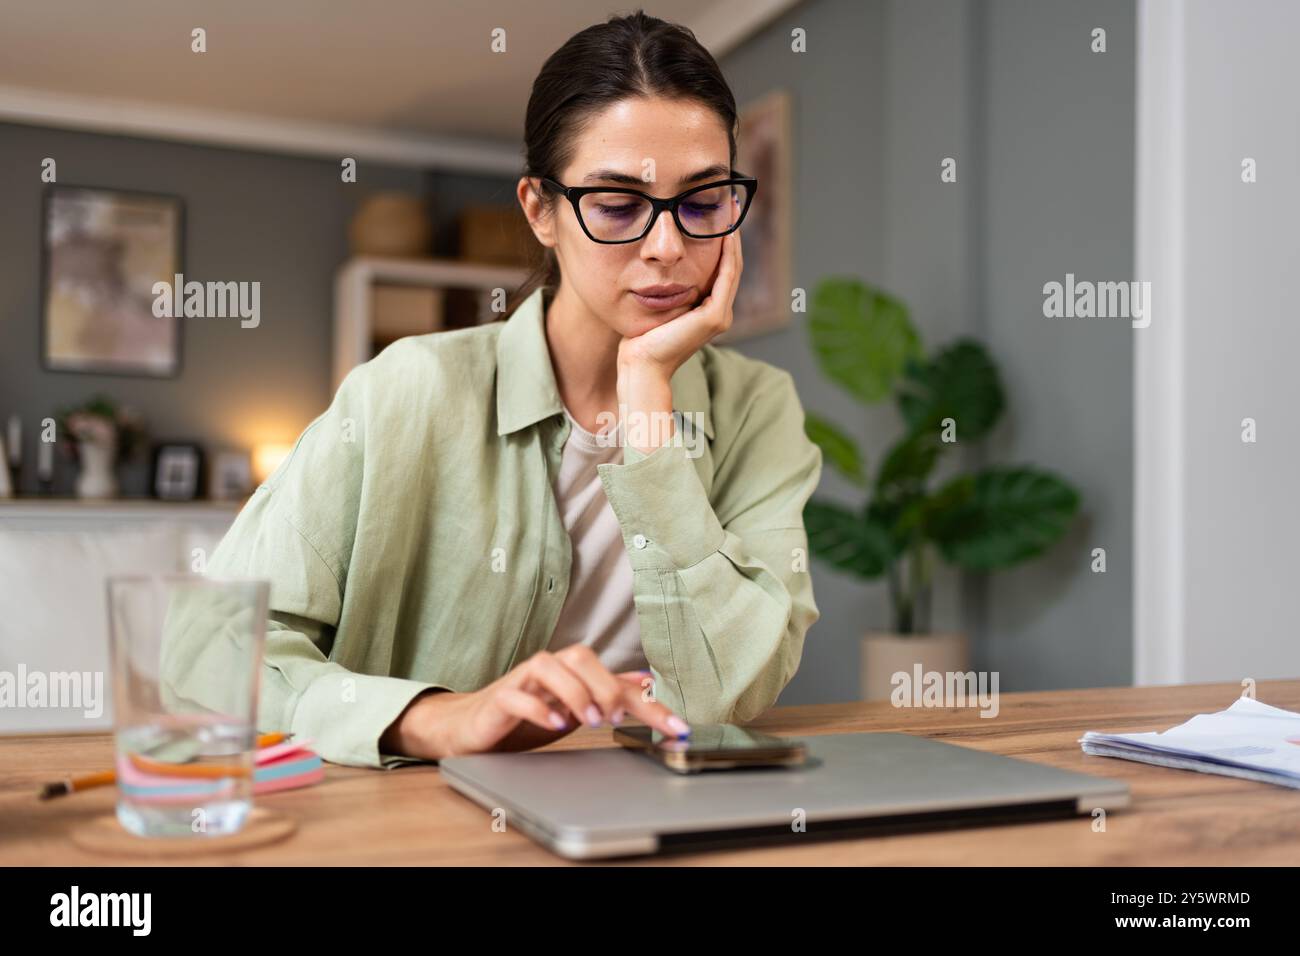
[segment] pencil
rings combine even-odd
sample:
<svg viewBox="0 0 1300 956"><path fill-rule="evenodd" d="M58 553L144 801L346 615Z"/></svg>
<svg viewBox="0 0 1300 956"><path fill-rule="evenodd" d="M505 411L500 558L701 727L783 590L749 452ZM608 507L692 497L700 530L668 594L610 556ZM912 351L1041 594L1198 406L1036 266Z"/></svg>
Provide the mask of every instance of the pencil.
<svg viewBox="0 0 1300 956"><path fill-rule="evenodd" d="M133 765L146 772L163 775L196 778L219 778L233 776L249 776L247 768L224 765L207 765L165 764L132 754L131 758ZM45 784L38 797L44 800L115 783L117 773L113 770L105 770ZM273 732L257 736L257 745L259 749L277 744L291 737L292 733Z"/></svg>

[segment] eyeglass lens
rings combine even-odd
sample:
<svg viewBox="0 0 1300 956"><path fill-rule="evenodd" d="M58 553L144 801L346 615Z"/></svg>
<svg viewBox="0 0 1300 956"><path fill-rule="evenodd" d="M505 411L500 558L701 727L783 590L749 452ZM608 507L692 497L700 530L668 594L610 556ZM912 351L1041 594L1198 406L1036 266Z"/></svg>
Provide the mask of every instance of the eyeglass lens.
<svg viewBox="0 0 1300 956"><path fill-rule="evenodd" d="M585 193L579 200L580 214L585 225L595 239L605 241L623 241L639 237L645 230L653 208L646 199L632 194L609 192ZM678 206L678 215L683 232L694 238L706 238L725 233L734 226L745 207L747 187L739 184L727 184L690 194Z"/></svg>

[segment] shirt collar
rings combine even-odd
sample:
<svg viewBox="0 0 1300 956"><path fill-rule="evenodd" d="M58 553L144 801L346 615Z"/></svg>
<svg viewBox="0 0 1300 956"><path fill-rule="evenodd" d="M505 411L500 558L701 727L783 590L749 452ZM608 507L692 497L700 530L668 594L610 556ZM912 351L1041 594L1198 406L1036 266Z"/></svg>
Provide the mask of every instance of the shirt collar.
<svg viewBox="0 0 1300 956"><path fill-rule="evenodd" d="M536 423L549 416L561 414L563 409L550 359L544 324L544 288L537 288L505 322L497 341L496 408L498 435L504 436ZM698 350L674 374L671 381L674 409L695 422L695 414L709 440L714 438L710 395L701 355Z"/></svg>

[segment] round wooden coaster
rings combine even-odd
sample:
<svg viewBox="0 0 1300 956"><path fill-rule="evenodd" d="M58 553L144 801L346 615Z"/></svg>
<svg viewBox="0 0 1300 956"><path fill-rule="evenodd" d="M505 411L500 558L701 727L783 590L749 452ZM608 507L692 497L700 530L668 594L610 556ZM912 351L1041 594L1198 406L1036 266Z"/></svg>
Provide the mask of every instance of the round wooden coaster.
<svg viewBox="0 0 1300 956"><path fill-rule="evenodd" d="M96 853L161 858L178 858L201 854L248 850L282 840L296 831L297 821L281 813L258 806L253 808L243 828L234 834L210 837L203 836L146 838L135 835L124 828L112 812L98 816L71 830L71 838L78 847Z"/></svg>

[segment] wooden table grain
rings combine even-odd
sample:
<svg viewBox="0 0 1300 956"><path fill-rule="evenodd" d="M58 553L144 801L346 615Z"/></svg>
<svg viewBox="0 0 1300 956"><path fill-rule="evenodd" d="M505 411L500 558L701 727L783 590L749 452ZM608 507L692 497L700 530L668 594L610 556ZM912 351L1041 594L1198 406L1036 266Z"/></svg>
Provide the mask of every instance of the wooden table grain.
<svg viewBox="0 0 1300 956"><path fill-rule="evenodd" d="M901 731L1066 769L1127 781L1134 795L1131 808L1110 813L1105 832L1095 832L1090 818L892 835L622 860L619 865L1291 865L1300 864L1300 790L1083 754L1077 741L1086 730L1129 732L1164 730L1197 714L1225 709L1241 692L1240 685L1226 683L1151 687L1102 688L1002 694L996 718L981 718L975 708L894 708L887 702L855 702L774 708L751 725L756 729L793 736L863 731ZM384 772L326 765L326 780L312 787L258 797L258 803L294 816L299 830L282 843L235 853L196 852L184 862L196 865L593 865L563 860L516 831L494 832L487 812L446 786L435 765L414 765ZM142 860L83 851L68 836L74 826L112 810L116 792L110 786L46 802L35 797L43 782L111 766L111 736L99 733L0 737L0 865L136 865ZM1265 703L1300 712L1300 680L1258 682L1256 696ZM612 746L609 730L583 728L544 750Z"/></svg>

